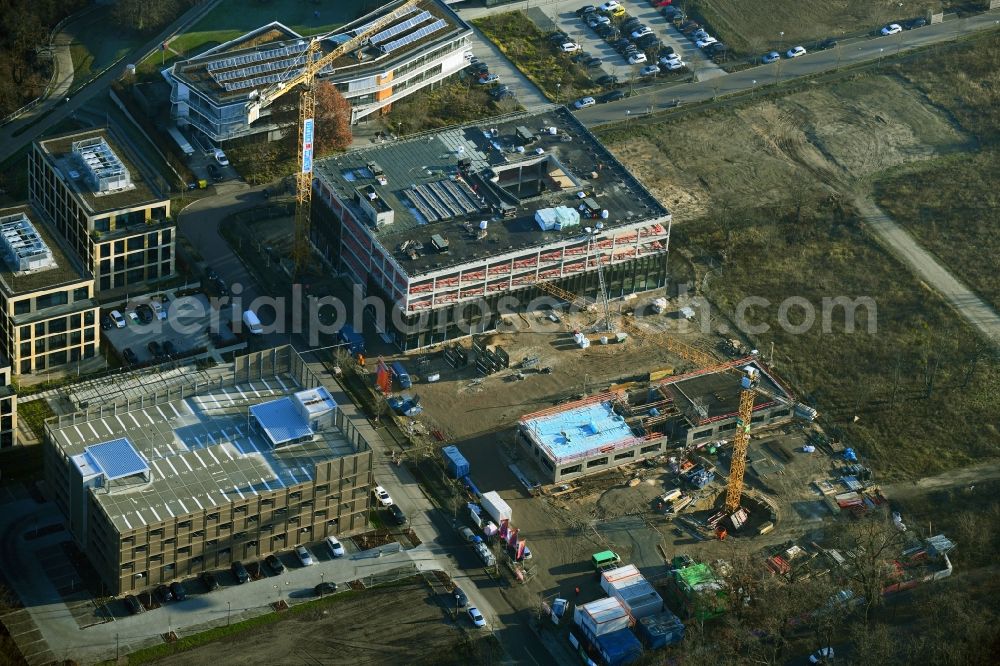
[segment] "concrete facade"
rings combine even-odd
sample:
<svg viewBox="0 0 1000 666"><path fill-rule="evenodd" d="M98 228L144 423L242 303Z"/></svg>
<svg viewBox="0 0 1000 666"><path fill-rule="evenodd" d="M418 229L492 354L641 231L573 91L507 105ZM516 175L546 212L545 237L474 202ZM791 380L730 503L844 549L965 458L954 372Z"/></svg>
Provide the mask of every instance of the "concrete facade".
<svg viewBox="0 0 1000 666"><path fill-rule="evenodd" d="M248 407L320 384L292 347L281 347L236 358L229 378L201 385L176 387L129 403L114 403L55 419L46 424L45 473L47 482L77 544L86 553L112 595L133 592L243 560L255 559L333 535L344 536L366 528L372 486L372 448L351 421L338 409L330 426L316 431L310 441L272 449L249 428ZM147 466L145 472L116 477L89 474L94 462L81 462L96 444L126 437Z"/></svg>

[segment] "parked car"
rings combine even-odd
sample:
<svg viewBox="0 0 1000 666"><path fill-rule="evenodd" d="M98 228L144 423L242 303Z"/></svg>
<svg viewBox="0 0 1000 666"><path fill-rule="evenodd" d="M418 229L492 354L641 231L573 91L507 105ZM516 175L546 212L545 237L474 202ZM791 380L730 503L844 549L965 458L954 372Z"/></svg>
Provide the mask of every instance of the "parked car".
<svg viewBox="0 0 1000 666"><path fill-rule="evenodd" d="M199 574L199 579L209 593L219 588L219 583L217 578L213 572L206 571Z"/></svg>
<svg viewBox="0 0 1000 666"><path fill-rule="evenodd" d="M652 29L647 26L642 26L631 33L632 40L636 40L646 35L653 33Z"/></svg>
<svg viewBox="0 0 1000 666"><path fill-rule="evenodd" d="M928 23L927 19L922 17L918 17L907 21L902 24L905 30L909 30L924 27L929 24Z"/></svg>
<svg viewBox="0 0 1000 666"><path fill-rule="evenodd" d="M457 608L465 607L468 603L468 598L466 594L460 587L456 586L453 590L453 595L455 600L455 604Z"/></svg>
<svg viewBox="0 0 1000 666"><path fill-rule="evenodd" d="M662 41L654 34L648 34L637 40L636 45L645 50L653 49L658 50L663 46Z"/></svg>
<svg viewBox="0 0 1000 666"><path fill-rule="evenodd" d="M549 42L557 46L569 41L569 37L566 33L561 31L557 31L549 35L548 38Z"/></svg>
<svg viewBox="0 0 1000 666"><path fill-rule="evenodd" d="M299 546L295 548L295 553L299 561L302 566L310 566L314 564L314 560L311 553L309 551L305 546Z"/></svg>
<svg viewBox="0 0 1000 666"><path fill-rule="evenodd" d="M595 27L594 30L596 34L606 40L610 38L613 34L617 34L615 28L606 24L602 24Z"/></svg>
<svg viewBox="0 0 1000 666"><path fill-rule="evenodd" d="M125 348L122 353L124 360L128 363L134 365L138 363L138 359L135 353L129 348Z"/></svg>
<svg viewBox="0 0 1000 666"><path fill-rule="evenodd" d="M477 75L488 72L489 66L484 62L474 62L464 68L464 71L472 75Z"/></svg>
<svg viewBox="0 0 1000 666"><path fill-rule="evenodd" d="M153 340L148 343L147 348L150 353L154 359L160 358L163 354L163 350L159 342L155 340Z"/></svg>
<svg viewBox="0 0 1000 666"><path fill-rule="evenodd" d="M780 58L780 54L776 51L772 51L762 56L761 61L765 64L769 64L778 61Z"/></svg>
<svg viewBox="0 0 1000 666"><path fill-rule="evenodd" d="M578 43L569 41L561 44L560 49L563 53L570 53L578 51L582 48Z"/></svg>
<svg viewBox="0 0 1000 666"><path fill-rule="evenodd" d="M621 3L616 0L609 0L599 6L598 10L605 12L610 12L616 9L621 7Z"/></svg>
<svg viewBox="0 0 1000 666"><path fill-rule="evenodd" d="M673 55L675 52L672 46L662 46L658 52L658 54L660 57Z"/></svg>
<svg viewBox="0 0 1000 666"><path fill-rule="evenodd" d="M173 596L168 586L161 584L155 588L154 594L158 600L162 603L166 603L172 600Z"/></svg>
<svg viewBox="0 0 1000 666"><path fill-rule="evenodd" d="M488 85L498 83L500 79L500 75L494 73L481 77L476 82L481 85Z"/></svg>
<svg viewBox="0 0 1000 666"><path fill-rule="evenodd" d="M486 626L486 622L484 618L475 606L470 606L467 611L470 619L475 627L480 628Z"/></svg>
<svg viewBox="0 0 1000 666"><path fill-rule="evenodd" d="M213 163L207 163L207 170L210 177L216 182L221 182L223 178L222 173L218 166Z"/></svg>
<svg viewBox="0 0 1000 666"><path fill-rule="evenodd" d="M282 574L285 570L285 566L275 554L270 554L265 558L265 562L272 571L277 575Z"/></svg>
<svg viewBox="0 0 1000 666"><path fill-rule="evenodd" d="M116 327L120 329L125 328L127 324L125 319L122 315L118 310L112 310L109 314L110 318Z"/></svg>
<svg viewBox="0 0 1000 666"><path fill-rule="evenodd" d="M703 39L710 36L708 32L702 28L700 28L692 33L689 37L693 40Z"/></svg>
<svg viewBox="0 0 1000 666"><path fill-rule="evenodd" d="M386 507L391 505L394 503L389 493L381 486L377 485L372 492L381 505Z"/></svg>
<svg viewBox="0 0 1000 666"><path fill-rule="evenodd" d="M616 85L620 82L616 75L603 75L596 80L596 83L604 87L611 87Z"/></svg>
<svg viewBox="0 0 1000 666"><path fill-rule="evenodd" d="M333 594L337 592L337 584L334 582L323 582L314 586L314 593L318 596L322 596L325 594Z"/></svg>
<svg viewBox="0 0 1000 666"><path fill-rule="evenodd" d="M474 532L468 527L462 527L459 531L460 534L466 542L471 542L474 540L475 536Z"/></svg>
<svg viewBox="0 0 1000 666"><path fill-rule="evenodd" d="M709 36L702 39L698 39L695 43L698 48L703 49L718 42L714 37Z"/></svg>
<svg viewBox="0 0 1000 666"><path fill-rule="evenodd" d="M587 96L579 99L574 102L574 107L579 110L579 109L583 109L596 104L596 100L592 97Z"/></svg>
<svg viewBox="0 0 1000 666"><path fill-rule="evenodd" d="M186 598L186 590L182 583L175 581L169 585L169 588L174 600L178 601L184 601Z"/></svg>
<svg viewBox="0 0 1000 666"><path fill-rule="evenodd" d="M686 67L686 63L678 58L679 59L669 60L666 64L662 65L669 71L678 71L683 69Z"/></svg>
<svg viewBox="0 0 1000 666"><path fill-rule="evenodd" d="M177 351L175 346L169 339L163 343L162 348L163 354L168 357L176 356Z"/></svg>
<svg viewBox="0 0 1000 666"><path fill-rule="evenodd" d="M586 19L589 27L595 29L599 26L604 25L610 25L611 21L609 17L604 15L596 14L591 14Z"/></svg>
<svg viewBox="0 0 1000 666"><path fill-rule="evenodd" d="M394 522L398 525L404 525L407 521L405 514L398 505L392 503L388 508Z"/></svg>
<svg viewBox="0 0 1000 666"><path fill-rule="evenodd" d="M786 51L786 58L795 58L806 55L807 51L803 46L796 46Z"/></svg>
<svg viewBox="0 0 1000 666"><path fill-rule="evenodd" d="M135 311L142 323L147 324L152 322L154 318L154 313L148 304L142 303L137 306Z"/></svg>
<svg viewBox="0 0 1000 666"><path fill-rule="evenodd" d="M242 584L248 582L250 579L249 573L244 565L240 561L236 561L231 564L231 571L237 583Z"/></svg>
<svg viewBox="0 0 1000 666"><path fill-rule="evenodd" d="M883 36L887 36L896 34L902 32L903 29L902 26L896 23L891 23L881 28L880 33Z"/></svg>
<svg viewBox="0 0 1000 666"><path fill-rule="evenodd" d="M625 49L632 45L631 41L625 38L621 38L613 42L611 45L617 52L622 53L626 50Z"/></svg>
<svg viewBox="0 0 1000 666"><path fill-rule="evenodd" d="M630 32L637 29L642 26L642 21L637 17L632 17L627 19L620 24L622 29Z"/></svg>
<svg viewBox="0 0 1000 666"><path fill-rule="evenodd" d="M230 163L228 159L223 150L219 148L215 148L213 152L214 157L218 164L222 166L228 166Z"/></svg>
<svg viewBox="0 0 1000 666"><path fill-rule="evenodd" d="M329 536L324 540L331 553L331 556L335 558L343 557L345 554L345 550L342 544L334 536Z"/></svg>
<svg viewBox="0 0 1000 666"><path fill-rule="evenodd" d="M819 48L823 50L834 48L838 45L838 41L832 38L828 38L819 44Z"/></svg>
<svg viewBox="0 0 1000 666"><path fill-rule="evenodd" d="M144 608L136 596L130 594L125 596L124 601L126 606L130 614L135 615L142 613L145 609Z"/></svg>
<svg viewBox="0 0 1000 666"><path fill-rule="evenodd" d="M636 64L641 64L647 62L647 56L643 53L636 53L628 57L628 63L633 65Z"/></svg>
<svg viewBox="0 0 1000 666"><path fill-rule="evenodd" d="M626 97L626 93L621 90L613 90L601 96L598 100L602 103L606 103L616 101L622 99Z"/></svg>
<svg viewBox="0 0 1000 666"><path fill-rule="evenodd" d="M588 59L585 62L586 67L591 68L599 67L603 62L601 58L595 56Z"/></svg>
<svg viewBox="0 0 1000 666"><path fill-rule="evenodd" d="M704 51L708 56L713 57L724 54L727 50L727 48L725 44L721 42L716 42L711 44L704 49Z"/></svg>
<svg viewBox="0 0 1000 666"><path fill-rule="evenodd" d="M593 13L597 11L597 7L593 5L586 5L576 10L576 16L582 16L589 13Z"/></svg>
<svg viewBox="0 0 1000 666"><path fill-rule="evenodd" d="M654 76L660 73L660 70L658 66L654 64L644 66L639 73L642 77Z"/></svg>

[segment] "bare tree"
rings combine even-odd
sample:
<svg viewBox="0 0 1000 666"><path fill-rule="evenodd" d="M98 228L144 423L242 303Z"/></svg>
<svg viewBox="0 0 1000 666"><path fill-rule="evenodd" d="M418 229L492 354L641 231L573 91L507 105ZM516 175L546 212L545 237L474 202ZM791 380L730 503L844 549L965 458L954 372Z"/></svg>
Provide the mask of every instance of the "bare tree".
<svg viewBox="0 0 1000 666"><path fill-rule="evenodd" d="M863 517L855 522L843 524L840 534L836 535L836 540L851 556L851 562L845 570L845 582L849 583L854 594L863 599L862 606L865 620L870 621L872 612L883 604L883 591L893 580L895 558L898 557L904 542L903 533L895 527L884 512L878 511Z"/></svg>

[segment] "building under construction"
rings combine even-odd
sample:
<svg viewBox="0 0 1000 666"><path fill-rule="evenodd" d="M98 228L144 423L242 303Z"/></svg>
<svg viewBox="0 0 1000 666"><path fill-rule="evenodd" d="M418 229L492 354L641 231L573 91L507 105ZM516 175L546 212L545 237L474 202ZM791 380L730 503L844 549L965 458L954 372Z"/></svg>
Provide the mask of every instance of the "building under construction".
<svg viewBox="0 0 1000 666"><path fill-rule="evenodd" d="M364 287L367 296L381 298L398 316L386 317L386 331L400 349L409 350L496 328L500 310L527 309L534 298L551 294L597 297L602 291L612 298L665 286L671 216L646 188L565 108L556 108L540 113L516 114L336 156L317 164L310 240L335 269Z"/></svg>
<svg viewBox="0 0 1000 666"><path fill-rule="evenodd" d="M647 383L620 388L524 416L519 421L516 438L552 482L559 482L657 456L676 446L695 445L732 436L736 429L741 388L738 375L732 370L750 366L760 370L760 383L767 392L793 403L791 393L757 357L748 357L720 365ZM793 408L777 399L765 399L753 407L752 425L760 427L784 423L794 418Z"/></svg>

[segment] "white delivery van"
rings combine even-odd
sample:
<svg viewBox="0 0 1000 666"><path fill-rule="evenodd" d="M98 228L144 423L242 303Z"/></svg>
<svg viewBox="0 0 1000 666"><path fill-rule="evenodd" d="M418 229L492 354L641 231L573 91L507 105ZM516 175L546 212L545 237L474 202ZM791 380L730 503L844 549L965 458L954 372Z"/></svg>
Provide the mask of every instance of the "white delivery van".
<svg viewBox="0 0 1000 666"><path fill-rule="evenodd" d="M260 321L255 312L251 310L246 310L243 314L243 322L249 332L254 335L259 335L263 334L263 329Z"/></svg>

